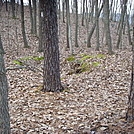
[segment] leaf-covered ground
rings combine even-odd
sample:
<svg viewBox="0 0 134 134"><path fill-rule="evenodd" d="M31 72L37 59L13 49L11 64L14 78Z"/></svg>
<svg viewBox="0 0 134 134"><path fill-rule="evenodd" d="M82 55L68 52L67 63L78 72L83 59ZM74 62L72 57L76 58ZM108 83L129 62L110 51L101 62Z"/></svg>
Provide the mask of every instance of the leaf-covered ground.
<svg viewBox="0 0 134 134"><path fill-rule="evenodd" d="M70 57L69 51L66 47L66 25L60 20L60 33L59 39L61 67L61 77L62 83L65 88L64 92L58 93L54 93L50 92L44 93L40 91L42 84L42 74L43 60L41 60L41 64L38 60L30 60L22 59L28 65L24 65L22 69L18 69L19 66L11 61L24 57L33 57L42 56L43 54L37 52L38 42L38 38L30 34L30 24L28 6L25 9L25 18L27 38L30 48L23 48L23 40L21 34L19 12L17 12L17 19L11 18L11 14L9 14L3 9L1 13L0 25L0 29L3 45L6 53L5 56L5 62L7 70L7 76L9 84L9 104L11 124L11 130L12 134L62 134L99 134L134 134L134 123L127 123L125 119L128 98L127 97L130 86L131 74L131 61L132 57L131 46L129 46L127 39L127 33L123 36L122 49L118 50L114 49L114 55L108 55L106 46L102 42L102 35L103 26L100 21L100 37L101 47L100 52L95 51L95 34L92 39L92 48L86 48L86 28L79 25L79 36L78 40L80 48L74 48L75 61L67 61L66 58ZM88 70L81 73L75 71L79 68L76 66L77 62L83 56L79 54L87 55L91 55L81 62L88 64ZM111 27L112 38L112 42L115 48L117 39L116 30L116 23L114 23L115 27ZM72 18L72 42L74 46L74 34L75 22ZM91 28L92 24L90 24L89 31ZM103 56L97 56L98 54Z"/></svg>

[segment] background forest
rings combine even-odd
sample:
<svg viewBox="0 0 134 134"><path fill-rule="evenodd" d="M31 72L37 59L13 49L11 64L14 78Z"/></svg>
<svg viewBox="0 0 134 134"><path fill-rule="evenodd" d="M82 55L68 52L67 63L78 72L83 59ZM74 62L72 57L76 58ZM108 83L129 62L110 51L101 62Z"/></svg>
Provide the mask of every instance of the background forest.
<svg viewBox="0 0 134 134"><path fill-rule="evenodd" d="M0 0L0 102L0 134L55 134L130 134L134 134L134 82L133 78L134 64L134 4L133 0L47 0L28 0L27 4L23 4L27 1L20 0Z"/></svg>

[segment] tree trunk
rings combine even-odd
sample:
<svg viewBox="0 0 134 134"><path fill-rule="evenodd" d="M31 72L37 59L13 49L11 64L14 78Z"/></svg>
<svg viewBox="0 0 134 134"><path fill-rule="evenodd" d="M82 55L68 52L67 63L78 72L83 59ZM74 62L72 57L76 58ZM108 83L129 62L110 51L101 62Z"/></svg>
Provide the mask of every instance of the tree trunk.
<svg viewBox="0 0 134 134"><path fill-rule="evenodd" d="M66 20L67 32L66 30L67 34L67 47L70 48L70 54L73 55L72 41L71 34L71 30L70 17L70 11L69 4L69 0L66 0L66 14L67 18L66 16L67 22Z"/></svg>
<svg viewBox="0 0 134 134"><path fill-rule="evenodd" d="M127 8L127 7L126 3L127 5L127 0L123 0L123 5L125 6L122 6L122 9L120 23L119 30L119 34L116 47L119 49L122 36L123 25L125 13Z"/></svg>
<svg viewBox="0 0 134 134"><path fill-rule="evenodd" d="M82 26L84 26L84 22L85 12L85 0L83 0L83 7L82 20Z"/></svg>
<svg viewBox="0 0 134 134"><path fill-rule="evenodd" d="M21 23L22 33L24 44L24 48L28 48L29 47L28 44L26 37L25 28L24 15L24 9L23 0L21 0Z"/></svg>
<svg viewBox="0 0 134 134"><path fill-rule="evenodd" d="M37 17L36 6L36 0L32 0L33 4L33 32L36 36L37 34L37 26L36 21Z"/></svg>
<svg viewBox="0 0 134 134"><path fill-rule="evenodd" d="M43 86L43 91L54 92L59 92L63 90L63 88L61 84L60 76L59 59L59 54L58 37L58 32L57 15L57 0L44 0L43 3L43 10L44 8L43 17L43 30L44 48L44 68L43 81L44 79Z"/></svg>
<svg viewBox="0 0 134 134"><path fill-rule="evenodd" d="M95 15L96 21L95 19L96 23L96 50L99 51L100 44L99 39L99 24L98 11L98 0L96 0L95 9Z"/></svg>
<svg viewBox="0 0 134 134"><path fill-rule="evenodd" d="M5 0L6 6L6 11L8 11L8 9L7 0Z"/></svg>
<svg viewBox="0 0 134 134"><path fill-rule="evenodd" d="M2 46L1 37L0 35L0 134L10 134L10 120L9 115L8 100L8 85L7 81L5 68L3 56L4 54L4 50Z"/></svg>
<svg viewBox="0 0 134 134"><path fill-rule="evenodd" d="M65 0L62 1L62 6L63 18L63 23L65 23Z"/></svg>
<svg viewBox="0 0 134 134"><path fill-rule="evenodd" d="M129 46L130 45L132 45L131 37L130 30L129 17L130 16L126 14L127 27L128 35Z"/></svg>
<svg viewBox="0 0 134 134"><path fill-rule="evenodd" d="M126 115L126 120L130 122L134 121L134 21L133 23L133 40L132 49L133 53L132 66L131 80L131 84L128 99L129 97L128 103L128 107Z"/></svg>
<svg viewBox="0 0 134 134"><path fill-rule="evenodd" d="M15 0L11 0L12 12L12 17L15 18Z"/></svg>
<svg viewBox="0 0 134 134"><path fill-rule="evenodd" d="M96 26L96 22L95 21L88 35L87 43L87 47L91 47L91 39L94 32ZM100 9L97 17L99 18L101 12L103 8L103 4L102 3L101 9Z"/></svg>
<svg viewBox="0 0 134 134"><path fill-rule="evenodd" d="M39 0L39 41L38 52L43 52L42 38L42 17L43 12L43 8L42 4L43 6L42 0Z"/></svg>
<svg viewBox="0 0 134 134"><path fill-rule="evenodd" d="M76 13L76 18L75 31L75 47L78 47L78 3L77 2L79 1L75 0L75 7L76 11L75 9Z"/></svg>
<svg viewBox="0 0 134 134"><path fill-rule="evenodd" d="M33 20L32 11L31 0L29 0L29 6L30 16L31 28L31 34L33 34Z"/></svg>
<svg viewBox="0 0 134 134"><path fill-rule="evenodd" d="M104 23L106 34L105 32L106 38L106 43L108 46L108 52L109 54L113 54L112 49L111 35L110 32L110 24L109 20L110 22L109 17L109 0L105 0L103 1L104 3Z"/></svg>

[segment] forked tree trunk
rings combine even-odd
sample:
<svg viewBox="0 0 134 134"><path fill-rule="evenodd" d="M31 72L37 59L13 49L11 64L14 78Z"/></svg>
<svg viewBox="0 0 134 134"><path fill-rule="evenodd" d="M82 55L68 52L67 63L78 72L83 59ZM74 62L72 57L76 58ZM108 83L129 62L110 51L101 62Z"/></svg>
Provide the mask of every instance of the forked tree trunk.
<svg viewBox="0 0 134 134"><path fill-rule="evenodd" d="M1 35L0 37L0 134L10 134L10 120L9 115L8 100L8 85L7 81L5 68L3 56L4 54L3 46L2 48Z"/></svg>
<svg viewBox="0 0 134 134"><path fill-rule="evenodd" d="M58 37L58 32L57 15L57 0L44 0L43 2L42 0L43 10L44 8L43 17L43 33L44 55L44 69L43 80L44 78L43 87L43 91L54 92L59 92L63 90L63 88L61 84L60 76L59 59L59 54Z"/></svg>
<svg viewBox="0 0 134 134"><path fill-rule="evenodd" d="M96 27L96 23L95 21L88 35L87 43L87 47L91 47L91 39L93 34ZM97 17L99 18L101 12L103 8L103 3L100 9Z"/></svg>

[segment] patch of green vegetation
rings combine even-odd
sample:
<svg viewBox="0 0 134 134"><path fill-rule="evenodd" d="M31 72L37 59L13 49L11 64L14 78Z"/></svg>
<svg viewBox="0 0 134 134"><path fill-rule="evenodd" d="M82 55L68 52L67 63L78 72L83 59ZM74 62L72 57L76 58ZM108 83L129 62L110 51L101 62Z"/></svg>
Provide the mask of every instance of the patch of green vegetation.
<svg viewBox="0 0 134 134"><path fill-rule="evenodd" d="M20 60L24 59L29 60L33 59L36 60L43 60L45 58L43 57L23 57L18 59L20 59Z"/></svg>
<svg viewBox="0 0 134 134"><path fill-rule="evenodd" d="M105 55L97 54L96 58L100 58L107 57Z"/></svg>
<svg viewBox="0 0 134 134"><path fill-rule="evenodd" d="M9 19L19 19L16 17L9 17Z"/></svg>
<svg viewBox="0 0 134 134"><path fill-rule="evenodd" d="M71 62L75 60L74 56L69 56L71 57L66 58L66 60Z"/></svg>
<svg viewBox="0 0 134 134"><path fill-rule="evenodd" d="M61 92L69 92L71 90L67 88L66 88Z"/></svg>
<svg viewBox="0 0 134 134"><path fill-rule="evenodd" d="M18 61L14 60L12 62L19 65L22 65L22 63Z"/></svg>
<svg viewBox="0 0 134 134"><path fill-rule="evenodd" d="M76 58L75 56L71 56L65 59L69 62L71 62L71 68L75 69L72 71L72 70L67 74L70 75L71 75L75 73L77 74L78 73L87 72L85 71L90 71L91 67L96 67L100 64L102 63L98 62L94 62L90 63L92 62L89 63L89 60L86 59L91 59L95 58L93 59L103 58L107 56L101 54L97 54L96 56L91 55L87 55L83 53L82 54L76 55ZM80 58L77 57L78 55L79 57Z"/></svg>
<svg viewBox="0 0 134 134"><path fill-rule="evenodd" d="M91 63L95 68L97 66L101 63L98 62L95 62Z"/></svg>

